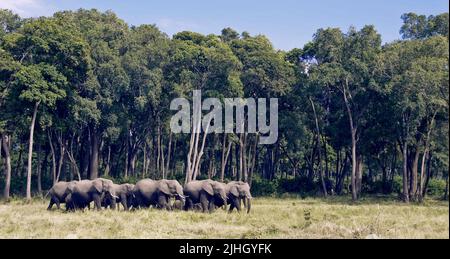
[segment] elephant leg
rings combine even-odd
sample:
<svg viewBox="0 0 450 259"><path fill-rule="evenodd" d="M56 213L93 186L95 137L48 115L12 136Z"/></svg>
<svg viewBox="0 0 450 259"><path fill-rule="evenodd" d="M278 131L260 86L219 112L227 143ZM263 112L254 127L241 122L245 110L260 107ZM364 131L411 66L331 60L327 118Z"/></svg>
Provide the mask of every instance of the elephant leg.
<svg viewBox="0 0 450 259"><path fill-rule="evenodd" d="M213 213L215 209L216 206L215 205L214 199L215 199L214 197L210 200L208 209L209 213Z"/></svg>
<svg viewBox="0 0 450 259"><path fill-rule="evenodd" d="M236 207L238 212L242 211L241 210L241 199L237 198L235 198L236 202Z"/></svg>
<svg viewBox="0 0 450 259"><path fill-rule="evenodd" d="M186 201L184 206L184 210L186 211L193 210L194 205L193 204L192 200L190 198L186 198Z"/></svg>
<svg viewBox="0 0 450 259"><path fill-rule="evenodd" d="M100 195L96 194L94 194L93 198L94 202L94 206L96 210L101 210L101 199Z"/></svg>
<svg viewBox="0 0 450 259"><path fill-rule="evenodd" d="M230 208L229 212L231 213L235 207L237 211L240 212L239 199L237 198L233 198L232 200L231 198Z"/></svg>
<svg viewBox="0 0 450 259"><path fill-rule="evenodd" d="M128 211L128 200L126 196L122 196L120 201L125 211ZM119 207L118 205L117 207Z"/></svg>
<svg viewBox="0 0 450 259"><path fill-rule="evenodd" d="M111 198L110 207L111 210L115 210L117 205L116 203L116 199L115 198Z"/></svg>
<svg viewBox="0 0 450 259"><path fill-rule="evenodd" d="M47 209L47 210L51 210L53 206L54 202L54 197L51 197L48 208Z"/></svg>
<svg viewBox="0 0 450 259"><path fill-rule="evenodd" d="M159 195L158 200L158 207L160 207L160 209L165 209L169 210L168 207L169 207L167 201L167 197L164 195Z"/></svg>
<svg viewBox="0 0 450 259"><path fill-rule="evenodd" d="M235 208L234 203L232 200L230 203L229 213L232 213L233 209Z"/></svg>
<svg viewBox="0 0 450 259"><path fill-rule="evenodd" d="M202 206L202 212L205 213L207 212L210 204L210 202L207 196L207 195L202 193L200 196L200 202Z"/></svg>
<svg viewBox="0 0 450 259"><path fill-rule="evenodd" d="M55 199L55 203L57 207L58 211L60 208L60 203L59 199Z"/></svg>

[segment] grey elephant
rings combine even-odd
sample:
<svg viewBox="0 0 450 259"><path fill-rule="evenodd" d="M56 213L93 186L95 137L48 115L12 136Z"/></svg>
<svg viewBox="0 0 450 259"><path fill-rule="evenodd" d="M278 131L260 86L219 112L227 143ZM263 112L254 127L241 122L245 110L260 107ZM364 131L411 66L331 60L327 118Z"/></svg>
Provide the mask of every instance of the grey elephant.
<svg viewBox="0 0 450 259"><path fill-rule="evenodd" d="M83 209L87 207L93 201L96 209L99 210L101 209L101 202L103 198L107 197L111 197L111 209L115 209L117 196L116 195L113 182L111 180L100 178L93 180L83 180L78 182L74 185L73 190L71 194L71 202L73 203L74 209Z"/></svg>
<svg viewBox="0 0 450 259"><path fill-rule="evenodd" d="M62 203L66 204L66 210L68 210L72 209L71 204L71 194L76 183L76 181L68 182L61 181L53 185L53 186L49 191L47 195L50 195L50 201L47 210L51 210L54 204L56 204L58 210L59 208L60 210L60 204Z"/></svg>
<svg viewBox="0 0 450 259"><path fill-rule="evenodd" d="M184 205L185 198L183 193L183 189L179 182L175 180L161 180L157 181L150 179L145 179L138 182L135 186L133 191L134 197L134 203L136 207L143 208L148 208L151 206L161 209L173 210L169 199L174 198L181 201Z"/></svg>
<svg viewBox="0 0 450 259"><path fill-rule="evenodd" d="M136 185L130 184L113 184L113 188L117 197L115 200L116 203L121 203L125 211L130 210L128 209L132 206L132 202L134 197L133 190L135 186ZM102 200L102 207L106 208L111 207L113 203L112 200L113 199L111 195L104 195L103 199Z"/></svg>
<svg viewBox="0 0 450 259"><path fill-rule="evenodd" d="M244 182L238 181L233 181L226 184L228 202L230 206L229 212L232 212L235 207L239 213L241 209L241 202L242 200L247 210L247 213L249 213L251 209L251 201L252 197L249 184Z"/></svg>
<svg viewBox="0 0 450 259"><path fill-rule="evenodd" d="M200 203L202 208L202 212L213 212L215 208L216 204L222 204L226 206L227 202L227 193L226 186L219 182L211 180L204 180L202 181L192 181L186 184L184 188L184 192L186 199L185 210L193 210L195 205L196 204Z"/></svg>

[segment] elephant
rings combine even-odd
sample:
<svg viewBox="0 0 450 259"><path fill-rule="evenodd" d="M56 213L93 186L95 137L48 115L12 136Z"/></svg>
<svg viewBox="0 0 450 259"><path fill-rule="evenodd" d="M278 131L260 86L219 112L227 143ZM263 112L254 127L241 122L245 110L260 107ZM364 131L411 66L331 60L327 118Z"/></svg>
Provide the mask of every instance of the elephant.
<svg viewBox="0 0 450 259"><path fill-rule="evenodd" d="M233 181L226 184L227 188L227 195L230 206L229 212L232 212L235 207L239 213L241 209L241 200L242 200L247 210L247 213L249 213L251 209L251 202L252 196L250 192L250 188L249 184L244 182L238 181Z"/></svg>
<svg viewBox="0 0 450 259"><path fill-rule="evenodd" d="M115 199L116 204L117 203L121 203L125 211L129 210L129 209L132 205L134 195L133 192L135 185L131 184L123 184L119 185L117 184L113 184L113 188L115 191L115 195L119 198ZM112 206L112 197L109 195L105 195L102 200L102 207L107 208L111 206Z"/></svg>
<svg viewBox="0 0 450 259"><path fill-rule="evenodd" d="M68 182L60 181L62 182L55 183L51 189L49 191L47 195L50 195L50 202L48 207L47 210L51 210L54 204L56 204L58 210L59 208L60 210L60 204L65 202L66 206L66 210L68 210L72 209L70 199L71 201L71 193L76 183L76 181Z"/></svg>
<svg viewBox="0 0 450 259"><path fill-rule="evenodd" d="M201 181L192 181L186 184L184 188L184 192L186 197L185 211L194 209L194 205L200 203L202 207L202 212L213 212L216 204L222 204L226 206L227 202L227 195L226 186L219 182L211 180L205 180Z"/></svg>
<svg viewBox="0 0 450 259"><path fill-rule="evenodd" d="M74 209L83 209L87 207L94 200L94 205L97 210L101 210L101 201L106 197L111 197L111 209L115 209L116 200L120 197L116 196L116 191L115 191L113 182L111 180L100 178L93 180L83 180L78 182L74 185L73 190L71 194L71 201L74 205Z"/></svg>
<svg viewBox="0 0 450 259"><path fill-rule="evenodd" d="M183 205L185 201L185 197L183 193L183 189L179 182L175 180L159 180L145 179L138 182L135 186L133 190L134 197L136 206L142 208L148 208L151 206L161 209L171 210L173 209L170 203L170 199L173 198L180 200Z"/></svg>

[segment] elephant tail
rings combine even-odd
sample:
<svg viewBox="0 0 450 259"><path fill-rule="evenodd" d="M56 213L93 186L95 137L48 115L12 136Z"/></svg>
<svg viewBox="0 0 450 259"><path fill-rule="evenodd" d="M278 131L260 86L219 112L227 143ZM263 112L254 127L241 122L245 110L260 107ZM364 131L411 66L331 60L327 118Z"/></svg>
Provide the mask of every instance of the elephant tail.
<svg viewBox="0 0 450 259"><path fill-rule="evenodd" d="M48 195L49 195L53 188L52 188L48 190L43 199L46 199Z"/></svg>

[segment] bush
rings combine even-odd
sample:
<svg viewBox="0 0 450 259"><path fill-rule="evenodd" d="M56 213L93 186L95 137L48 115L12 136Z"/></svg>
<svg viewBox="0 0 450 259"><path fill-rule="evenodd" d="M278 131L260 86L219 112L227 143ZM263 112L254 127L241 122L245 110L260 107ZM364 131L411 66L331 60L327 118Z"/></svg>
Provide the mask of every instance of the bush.
<svg viewBox="0 0 450 259"><path fill-rule="evenodd" d="M427 191L427 195L434 196L444 196L446 187L446 181L441 179L431 179L429 182Z"/></svg>
<svg viewBox="0 0 450 259"><path fill-rule="evenodd" d="M279 193L292 193L304 195L313 194L315 194L319 192L319 183L313 181L308 179L307 177L298 177L300 178L290 179L283 179L279 180L279 182L278 189Z"/></svg>
<svg viewBox="0 0 450 259"><path fill-rule="evenodd" d="M258 178L253 179L252 183L251 192L253 196L271 196L276 194L277 193L278 185L278 181L272 181L264 179L262 179L258 177Z"/></svg>

